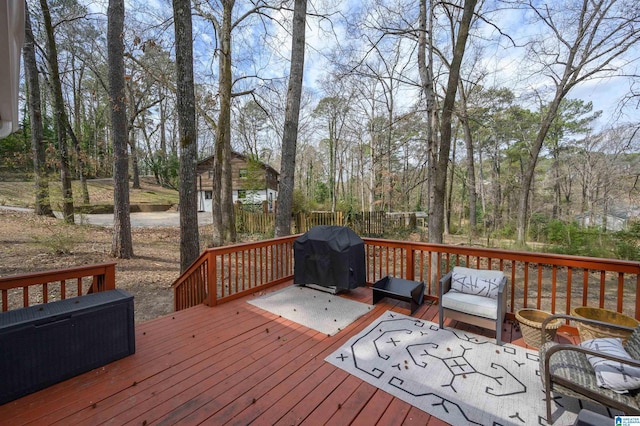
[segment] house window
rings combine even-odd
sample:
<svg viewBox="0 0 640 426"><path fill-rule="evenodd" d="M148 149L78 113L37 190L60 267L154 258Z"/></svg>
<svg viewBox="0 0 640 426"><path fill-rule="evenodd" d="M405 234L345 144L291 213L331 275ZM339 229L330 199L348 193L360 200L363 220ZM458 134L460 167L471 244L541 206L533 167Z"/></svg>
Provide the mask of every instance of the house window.
<svg viewBox="0 0 640 426"><path fill-rule="evenodd" d="M247 195L246 192L246 190L238 190L238 199L245 199Z"/></svg>
<svg viewBox="0 0 640 426"><path fill-rule="evenodd" d="M248 176L248 170L246 169L239 169L239 177L242 178L247 178Z"/></svg>
<svg viewBox="0 0 640 426"><path fill-rule="evenodd" d="M208 200L212 199L212 191L204 191L204 195L206 200Z"/></svg>

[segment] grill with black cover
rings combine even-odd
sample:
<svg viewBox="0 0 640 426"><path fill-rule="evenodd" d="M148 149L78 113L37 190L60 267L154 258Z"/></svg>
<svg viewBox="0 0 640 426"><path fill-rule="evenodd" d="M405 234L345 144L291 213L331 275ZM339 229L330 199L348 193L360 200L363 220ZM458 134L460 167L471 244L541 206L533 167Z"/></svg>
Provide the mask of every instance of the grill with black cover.
<svg viewBox="0 0 640 426"><path fill-rule="evenodd" d="M325 287L334 287L336 292L353 289L365 285L366 275L364 241L350 228L342 226L319 225L314 227L294 241L294 284L305 285L313 284Z"/></svg>

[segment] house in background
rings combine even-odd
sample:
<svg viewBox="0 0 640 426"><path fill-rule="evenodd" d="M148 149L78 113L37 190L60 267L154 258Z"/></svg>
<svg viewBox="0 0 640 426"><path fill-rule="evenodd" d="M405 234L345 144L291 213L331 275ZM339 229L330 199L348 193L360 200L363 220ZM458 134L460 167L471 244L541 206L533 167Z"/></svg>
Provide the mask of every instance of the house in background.
<svg viewBox="0 0 640 426"><path fill-rule="evenodd" d="M250 206L255 209L259 208L262 211L273 212L277 195L279 173L270 166L239 153L233 151L231 162L233 202ZM198 211L212 211L212 176L213 156L209 156L197 162L198 207Z"/></svg>
<svg viewBox="0 0 640 426"><path fill-rule="evenodd" d="M583 214L576 215L576 220L580 223L582 227L599 227L609 231L620 231L626 229L630 220L630 216L628 212L622 211L609 212L606 214L590 211Z"/></svg>

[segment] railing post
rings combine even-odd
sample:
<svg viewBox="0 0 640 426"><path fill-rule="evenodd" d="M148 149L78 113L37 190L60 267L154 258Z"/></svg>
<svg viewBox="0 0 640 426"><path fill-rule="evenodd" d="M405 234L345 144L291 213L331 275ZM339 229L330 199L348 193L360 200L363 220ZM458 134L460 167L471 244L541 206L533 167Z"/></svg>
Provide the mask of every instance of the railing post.
<svg viewBox="0 0 640 426"><path fill-rule="evenodd" d="M406 267L407 269L405 274L408 280L413 281L415 278L415 251L413 246L409 245L406 250L407 250L406 259Z"/></svg>
<svg viewBox="0 0 640 426"><path fill-rule="evenodd" d="M208 278L207 282L208 284L209 306L211 307L217 305L217 263L215 254L212 254L211 250L207 251L208 257L207 261L208 265Z"/></svg>

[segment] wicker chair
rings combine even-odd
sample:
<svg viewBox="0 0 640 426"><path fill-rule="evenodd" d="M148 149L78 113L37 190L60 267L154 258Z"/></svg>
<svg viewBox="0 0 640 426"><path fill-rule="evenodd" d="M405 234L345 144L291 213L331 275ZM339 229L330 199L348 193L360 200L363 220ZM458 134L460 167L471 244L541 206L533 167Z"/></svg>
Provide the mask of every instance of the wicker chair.
<svg viewBox="0 0 640 426"><path fill-rule="evenodd" d="M624 347L629 354L634 360L630 361L572 344L560 344L553 342L545 343L540 349L539 354L541 378L546 395L546 407L547 423L552 424L551 404L552 400L551 393L555 392L564 395L590 401L619 410L629 415L640 415L640 391L636 390L625 394L621 394L609 389L602 388L597 385L595 373L587 358L587 354L622 362L631 366L640 367L640 327L633 329L626 327L569 315L557 314L544 319L542 326L543 333L547 324L557 318L586 323L623 330L633 331Z"/></svg>

